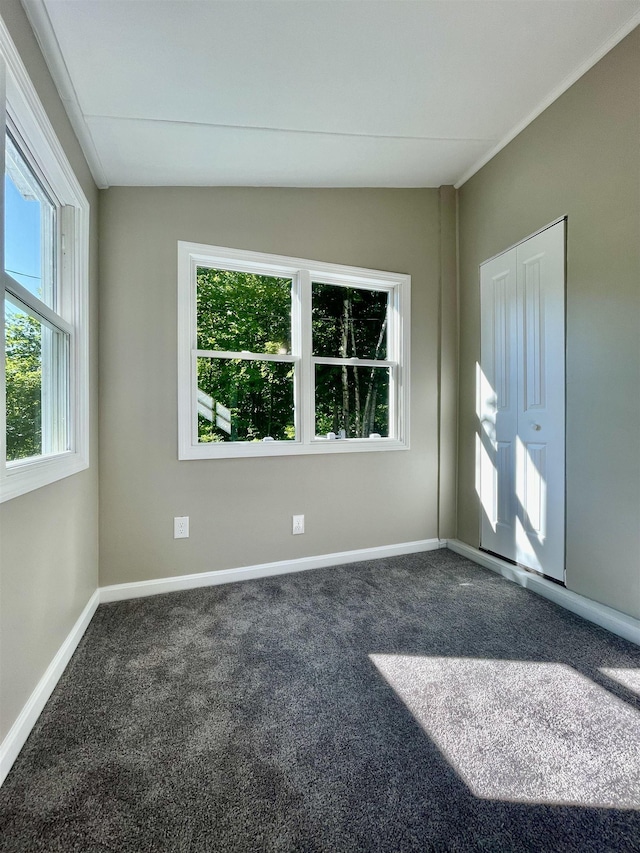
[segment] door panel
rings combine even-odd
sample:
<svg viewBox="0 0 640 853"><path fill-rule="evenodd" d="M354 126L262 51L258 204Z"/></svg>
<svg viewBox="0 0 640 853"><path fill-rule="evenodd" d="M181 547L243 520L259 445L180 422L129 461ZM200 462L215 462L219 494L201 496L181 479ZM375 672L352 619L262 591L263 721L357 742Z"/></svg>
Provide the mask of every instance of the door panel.
<svg viewBox="0 0 640 853"><path fill-rule="evenodd" d="M518 508L520 521L516 545L517 561L558 580L564 580L565 466L565 291L564 283L565 230L563 221L517 246L517 301L522 308L519 312L519 337L522 341L522 356L519 362L518 389L518 437L523 448L521 463L516 472L516 493L521 495ZM534 526L531 522L541 516L540 524Z"/></svg>
<svg viewBox="0 0 640 853"><path fill-rule="evenodd" d="M514 513L513 487L514 477L513 467L514 451L513 442L497 441L496 468L497 509L495 520L498 525L511 527L513 523Z"/></svg>
<svg viewBox="0 0 640 853"><path fill-rule="evenodd" d="M536 536L541 540L545 539L546 531L546 445L537 443L523 443L524 450L523 489L524 499L523 504L526 510L523 516L523 525L527 533Z"/></svg>
<svg viewBox="0 0 640 853"><path fill-rule="evenodd" d="M481 329L481 360L477 409L481 427L482 464L480 470L480 492L482 507L482 546L515 560L515 485L517 418L517 338L516 287L517 253L513 250L484 265L481 283L482 322Z"/></svg>
<svg viewBox="0 0 640 853"><path fill-rule="evenodd" d="M486 386L479 399L480 436L486 459L479 472L482 508L481 547L559 580L564 580L564 415L565 383L564 348L564 225L563 221L481 266L481 375Z"/></svg>
<svg viewBox="0 0 640 853"><path fill-rule="evenodd" d="M544 255L538 255L521 263L519 271L522 281L523 324L524 394L524 404L525 410L545 408L545 315L541 279L543 273ZM520 264L520 251L518 251L518 260Z"/></svg>

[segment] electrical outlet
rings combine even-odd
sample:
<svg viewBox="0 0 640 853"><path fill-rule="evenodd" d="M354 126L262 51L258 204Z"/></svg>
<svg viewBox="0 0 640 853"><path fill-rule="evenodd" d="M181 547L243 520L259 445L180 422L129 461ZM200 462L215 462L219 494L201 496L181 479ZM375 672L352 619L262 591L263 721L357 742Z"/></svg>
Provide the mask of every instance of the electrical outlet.
<svg viewBox="0 0 640 853"><path fill-rule="evenodd" d="M189 517L174 517L174 539L183 538L189 538Z"/></svg>
<svg viewBox="0 0 640 853"><path fill-rule="evenodd" d="M304 515L293 515L292 518L292 531L293 535L304 534Z"/></svg>

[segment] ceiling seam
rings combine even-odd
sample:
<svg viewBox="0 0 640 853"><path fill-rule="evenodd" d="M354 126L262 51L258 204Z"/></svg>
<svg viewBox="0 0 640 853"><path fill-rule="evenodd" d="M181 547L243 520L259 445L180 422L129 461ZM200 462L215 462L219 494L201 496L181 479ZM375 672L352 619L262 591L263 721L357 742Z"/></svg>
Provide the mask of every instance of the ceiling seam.
<svg viewBox="0 0 640 853"><path fill-rule="evenodd" d="M278 133L347 137L371 139L383 139L408 141L462 142L460 143L475 142L484 144L495 142L497 137L452 137L380 134L302 129L255 125L226 124L222 123L126 116L117 116L101 114L84 114L85 120L105 120L173 125L239 130L260 131Z"/></svg>

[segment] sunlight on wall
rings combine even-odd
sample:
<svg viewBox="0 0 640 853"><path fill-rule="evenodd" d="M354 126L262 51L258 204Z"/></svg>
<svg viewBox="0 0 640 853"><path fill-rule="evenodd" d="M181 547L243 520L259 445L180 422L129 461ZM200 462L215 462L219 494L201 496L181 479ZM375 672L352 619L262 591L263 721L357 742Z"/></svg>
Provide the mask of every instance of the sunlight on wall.
<svg viewBox="0 0 640 853"><path fill-rule="evenodd" d="M486 517L495 532L498 512L497 501L497 492L498 488L495 458L496 449L495 444L495 422L497 407L496 393L478 363L476 361L476 412L480 426L480 429L476 436L476 491L480 499L481 505Z"/></svg>
<svg viewBox="0 0 640 853"><path fill-rule="evenodd" d="M606 808L640 808L640 713L567 665L540 662L370 654L373 663L474 795L486 799L539 804L566 804Z"/></svg>

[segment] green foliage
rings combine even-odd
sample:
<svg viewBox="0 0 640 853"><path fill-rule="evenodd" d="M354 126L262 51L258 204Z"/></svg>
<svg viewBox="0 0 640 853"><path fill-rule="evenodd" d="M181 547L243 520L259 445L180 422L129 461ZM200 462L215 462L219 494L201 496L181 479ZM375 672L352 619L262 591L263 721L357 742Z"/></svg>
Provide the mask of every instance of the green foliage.
<svg viewBox="0 0 640 853"><path fill-rule="evenodd" d="M200 350L274 354L291 352L291 280L242 272L197 268L197 342ZM198 361L198 388L214 401L207 415L198 416L199 441L259 441L268 436L278 440L295 439L293 365L288 363L200 357ZM332 357L386 359L387 293L314 283L312 318L313 348L315 354ZM321 434L344 429L348 437L365 437L373 432L388 435L388 371L384 369L322 366L316 372L316 433ZM226 430L215 422L221 408L231 411L229 421L223 418Z"/></svg>
<svg viewBox="0 0 640 853"><path fill-rule="evenodd" d="M375 291L324 284L314 283L312 287L312 314L313 348L314 355L345 358L356 357L368 359L385 359L387 354L386 335L380 333L386 331L386 318L388 297L386 291Z"/></svg>
<svg viewBox="0 0 640 853"><path fill-rule="evenodd" d="M240 272L198 268L197 281L198 348L222 351L267 353L290 352L291 322L291 280Z"/></svg>
<svg viewBox="0 0 640 853"><path fill-rule="evenodd" d="M42 370L41 359L41 325L32 318L21 313L13 313L7 317L5 329L6 423L7 451L7 460L15 460L41 454L42 450L41 405Z"/></svg>
<svg viewBox="0 0 640 853"><path fill-rule="evenodd" d="M197 274L198 348L210 350L275 354L290 352L291 324L291 280L239 272L199 268ZM200 415L198 419L199 441L259 441L268 436L278 440L294 439L293 364L239 359L221 359L199 358L198 363L198 387L213 399L212 421ZM216 425L216 403L231 411L230 434Z"/></svg>
<svg viewBox="0 0 640 853"><path fill-rule="evenodd" d="M293 399L293 364L238 359L221 359L199 358L198 363L198 387L213 399L213 422L202 416L198 417L199 441L259 441L268 436L278 440L295 439ZM216 403L231 411L230 432L226 432L216 424Z"/></svg>
<svg viewBox="0 0 640 853"><path fill-rule="evenodd" d="M346 358L385 359L387 352L387 291L373 291L314 283L312 292L313 302L312 316L313 350L315 355ZM320 435L344 430L347 437L367 437L372 433L388 436L388 370L362 367L318 365L316 369L316 433Z"/></svg>
<svg viewBox="0 0 640 853"><path fill-rule="evenodd" d="M332 431L338 434L343 428L347 437L367 437L373 433L378 433L383 436L388 435L388 393L389 370L382 368L360 368L349 366L317 365L316 370L316 433L320 436Z"/></svg>

